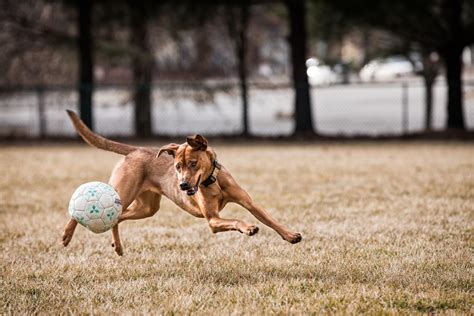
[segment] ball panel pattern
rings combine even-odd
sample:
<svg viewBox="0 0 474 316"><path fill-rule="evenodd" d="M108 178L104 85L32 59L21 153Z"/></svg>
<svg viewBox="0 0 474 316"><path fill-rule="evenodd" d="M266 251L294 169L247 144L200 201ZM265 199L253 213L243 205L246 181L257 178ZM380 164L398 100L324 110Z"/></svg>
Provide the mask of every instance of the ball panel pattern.
<svg viewBox="0 0 474 316"><path fill-rule="evenodd" d="M101 217L105 224L108 224L113 223L116 216L117 212L114 207L110 207L106 209L105 209L101 216Z"/></svg>
<svg viewBox="0 0 474 316"><path fill-rule="evenodd" d="M84 211L88 202L88 201L84 196L80 195L74 201L73 206L74 210L79 211Z"/></svg>
<svg viewBox="0 0 474 316"><path fill-rule="evenodd" d="M114 199L112 195L104 191L99 200L100 203L103 208L108 208L113 206L114 204Z"/></svg>
<svg viewBox="0 0 474 316"><path fill-rule="evenodd" d="M99 219L92 219L88 221L87 226L88 229L95 233L102 233L108 230L110 228L107 228L107 227L102 220L103 219L97 218Z"/></svg>
<svg viewBox="0 0 474 316"><path fill-rule="evenodd" d="M94 219L99 218L103 210L98 201L93 200L93 201L88 202L86 206L85 211L86 216L90 219Z"/></svg>
<svg viewBox="0 0 474 316"><path fill-rule="evenodd" d="M102 233L112 228L117 223L122 211L121 201L119 196L113 187L108 184L100 182L89 182L78 187L72 196L68 208L68 212L70 216L76 220L83 226L96 233Z"/></svg>

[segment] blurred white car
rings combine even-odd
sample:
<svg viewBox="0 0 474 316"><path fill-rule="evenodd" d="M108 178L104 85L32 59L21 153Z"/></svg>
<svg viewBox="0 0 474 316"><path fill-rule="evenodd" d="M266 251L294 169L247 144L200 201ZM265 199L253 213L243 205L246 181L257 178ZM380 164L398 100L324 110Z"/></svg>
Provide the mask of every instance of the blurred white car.
<svg viewBox="0 0 474 316"><path fill-rule="evenodd" d="M376 59L371 61L367 64L360 70L359 75L360 79L364 82L386 81L390 81L399 78L413 75L415 74L415 70L412 63L407 59L403 57L396 56L383 59Z"/></svg>
<svg viewBox="0 0 474 316"><path fill-rule="evenodd" d="M329 66L321 64L319 60L315 58L309 58L306 62L308 79L311 86L325 86L333 84L337 82L337 75Z"/></svg>

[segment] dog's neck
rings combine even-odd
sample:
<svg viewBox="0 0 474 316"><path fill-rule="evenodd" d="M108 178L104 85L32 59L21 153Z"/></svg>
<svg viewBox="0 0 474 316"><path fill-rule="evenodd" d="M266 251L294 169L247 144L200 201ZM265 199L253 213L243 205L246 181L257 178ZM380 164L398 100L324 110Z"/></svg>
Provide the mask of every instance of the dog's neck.
<svg viewBox="0 0 474 316"><path fill-rule="evenodd" d="M218 174L221 169L221 165L219 164L217 160L213 160L212 164L213 168L211 174L203 181L200 183L205 187L207 187L217 181L217 176Z"/></svg>

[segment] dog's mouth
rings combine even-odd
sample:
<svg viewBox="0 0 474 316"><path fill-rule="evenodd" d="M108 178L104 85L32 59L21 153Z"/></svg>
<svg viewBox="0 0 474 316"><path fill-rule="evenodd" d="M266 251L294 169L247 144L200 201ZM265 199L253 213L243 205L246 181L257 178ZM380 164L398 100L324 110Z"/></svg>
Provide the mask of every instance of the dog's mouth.
<svg viewBox="0 0 474 316"><path fill-rule="evenodd" d="M201 177L201 174L198 178L198 179L195 186L190 189L186 190L187 195L190 196L191 196L197 193L199 189L199 185Z"/></svg>
<svg viewBox="0 0 474 316"><path fill-rule="evenodd" d="M196 186L190 189L186 190L187 195L190 196L195 195L193 194L197 193L198 189L198 186Z"/></svg>

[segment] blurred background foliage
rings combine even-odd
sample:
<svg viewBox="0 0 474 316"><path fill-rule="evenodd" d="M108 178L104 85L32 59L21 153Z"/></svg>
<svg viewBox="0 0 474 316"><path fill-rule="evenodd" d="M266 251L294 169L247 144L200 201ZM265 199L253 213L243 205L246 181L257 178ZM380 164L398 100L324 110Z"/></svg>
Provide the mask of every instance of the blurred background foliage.
<svg viewBox="0 0 474 316"><path fill-rule="evenodd" d="M327 65L327 73L336 77L323 82L347 84L364 80L361 70L391 56L402 58L413 65L413 73L424 79L426 108L425 129L430 131L434 84L438 75L443 74L448 82L446 128L463 130L467 129L463 109L463 68L472 66L473 55L470 49L474 42L474 2L466 0L403 0L399 1L307 0L267 1L248 0L216 1L49 0L3 0L0 5L0 84L3 88L42 85L77 85L81 116L88 125L92 126L93 93L95 85L132 85L133 89L135 131L137 136L148 137L152 135L152 122L153 84L164 82L202 82L212 80L220 82L238 82L243 110L243 134L248 134L248 82L291 83L295 93L294 110L295 134L307 135L315 132L312 120L309 74L308 66ZM369 71L369 81L375 78Z"/></svg>

